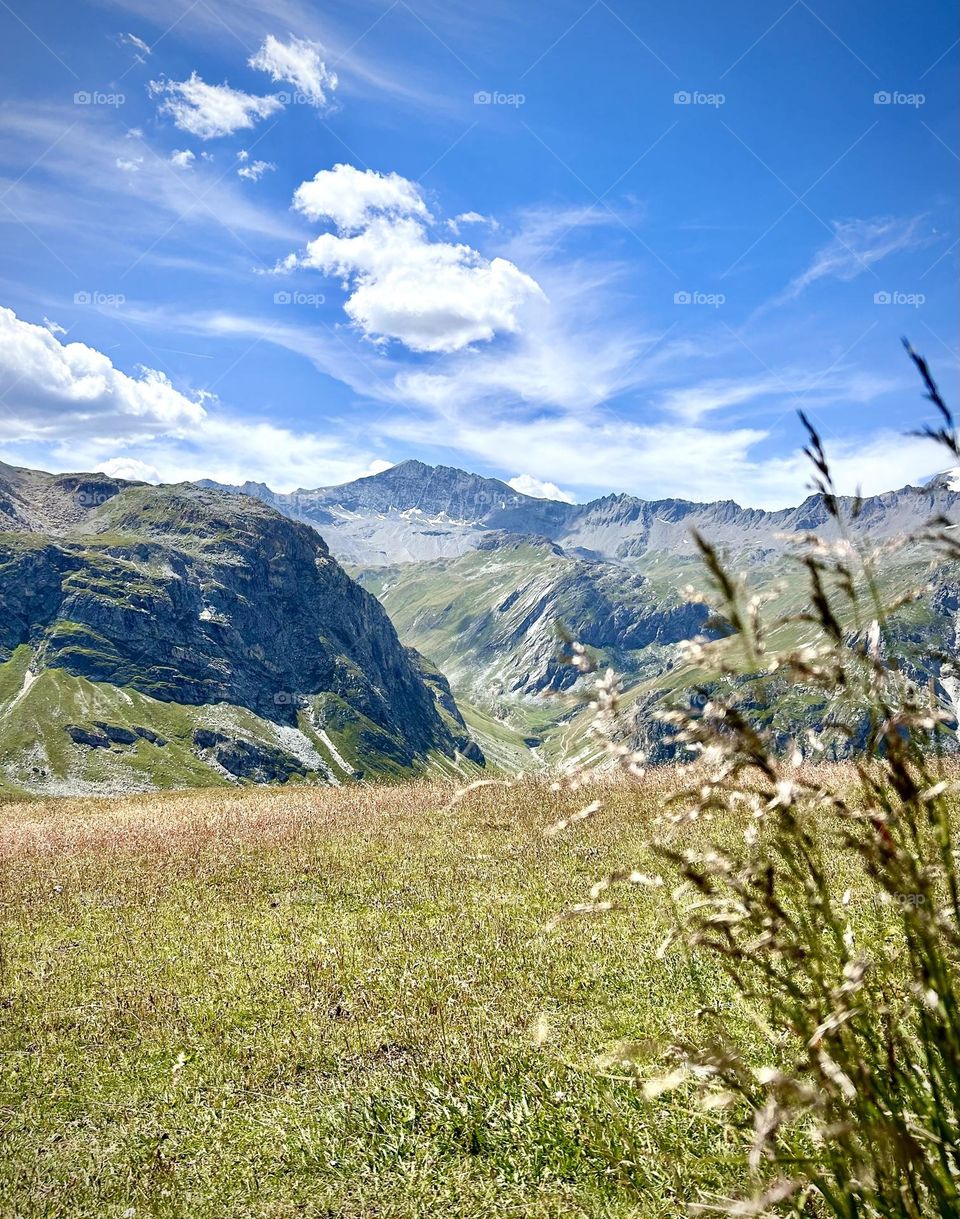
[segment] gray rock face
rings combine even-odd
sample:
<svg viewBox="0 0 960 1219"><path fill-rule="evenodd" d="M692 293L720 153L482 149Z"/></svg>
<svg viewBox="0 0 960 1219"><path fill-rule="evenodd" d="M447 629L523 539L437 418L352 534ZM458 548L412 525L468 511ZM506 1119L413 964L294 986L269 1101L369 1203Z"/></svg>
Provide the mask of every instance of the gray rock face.
<svg viewBox="0 0 960 1219"><path fill-rule="evenodd" d="M706 504L674 499L647 501L626 494L610 495L579 506L522 495L499 480L480 477L449 467L406 461L384 472L335 487L278 495L262 484L249 483L230 489L258 498L284 514L318 527L338 559L366 566L454 557L479 546L488 530L546 537L570 553L617 560L639 558L656 551L676 555L692 553L690 529L701 531L714 544L751 557L754 561L783 552L789 538L814 530L829 538L836 528L819 496L811 496L797 507L773 512L741 507L732 500ZM960 504L951 479L940 477L923 487L910 487L866 498L854 528L876 538L896 536L917 528L936 514L954 511Z"/></svg>
<svg viewBox="0 0 960 1219"><path fill-rule="evenodd" d="M129 729L120 725L111 725L101 721L94 721L91 727L69 724L65 724L65 731L74 743L88 746L92 748L108 748L115 745L127 746L136 744L138 739L143 739L161 747L167 744L166 738L150 729L140 726Z"/></svg>
<svg viewBox="0 0 960 1219"><path fill-rule="evenodd" d="M7 506L7 533L0 533L0 662L28 643L43 666L61 668L78 677L138 691L165 702L190 705L230 703L279 724L295 725L303 702L321 694L334 699L333 715L355 720L366 751L385 754L400 767L414 766L434 750L452 757L470 742L455 704L441 706L416 657L401 645L383 607L344 572L314 528L289 520L258 501L188 485L160 487L124 483L94 475L53 476L3 467L0 471L0 498ZM220 742L210 747L228 772L278 774L281 762L249 757L249 751ZM80 727L91 739L100 735L117 744L106 725Z"/></svg>
<svg viewBox="0 0 960 1219"><path fill-rule="evenodd" d="M302 763L295 757L282 749L260 745L210 730L201 729L194 732L194 742L199 750L206 755L217 765L234 777L256 783L285 783L295 775L303 776L306 772Z"/></svg>
<svg viewBox="0 0 960 1219"><path fill-rule="evenodd" d="M487 706L566 691L577 682L577 671L569 664L559 628L566 627L607 662L632 676L669 662L670 646L703 630L708 616L707 607L656 591L645 577L612 563L571 557L551 541L489 530L476 550L450 560L368 568L358 578L382 600L402 636L435 659L449 676L458 693L466 693L470 700Z"/></svg>

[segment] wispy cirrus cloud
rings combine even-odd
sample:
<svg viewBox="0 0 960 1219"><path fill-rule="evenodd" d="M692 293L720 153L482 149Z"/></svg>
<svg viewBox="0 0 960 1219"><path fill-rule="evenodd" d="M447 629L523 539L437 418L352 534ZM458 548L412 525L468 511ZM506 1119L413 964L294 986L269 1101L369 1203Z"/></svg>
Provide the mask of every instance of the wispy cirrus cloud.
<svg viewBox="0 0 960 1219"><path fill-rule="evenodd" d="M117 42L122 46L126 46L132 48L134 52L136 61L142 63L146 62L145 57L151 55L152 51L151 47L142 39L136 35L131 33L122 33L117 36Z"/></svg>
<svg viewBox="0 0 960 1219"><path fill-rule="evenodd" d="M8 107L0 109L0 166L16 164L19 157L42 158L42 172L19 178L11 171L4 196L6 208L0 209L0 223L15 222L14 216L27 217L32 228L57 230L47 243L54 244L61 232L85 233L84 246L96 235L113 247L123 244L131 248L128 262L162 253L167 245L191 239L198 229L212 228L249 243L253 237L291 242L302 235L288 214L253 202L232 175L225 176L221 164L184 148L161 154L135 129L129 132L111 123L111 116L92 107L79 111L75 108ZM248 267L253 260L250 251L239 245ZM124 172L117 161L129 162L137 169ZM165 233L169 235L162 243L151 244ZM121 173L123 190L116 189Z"/></svg>
<svg viewBox="0 0 960 1219"><path fill-rule="evenodd" d="M817 251L810 265L793 279L776 299L777 304L796 299L812 285L823 279L833 279L848 282L871 270L875 264L895 253L918 248L930 239L922 233L923 215L907 219L888 218L858 219L833 222L834 238Z"/></svg>

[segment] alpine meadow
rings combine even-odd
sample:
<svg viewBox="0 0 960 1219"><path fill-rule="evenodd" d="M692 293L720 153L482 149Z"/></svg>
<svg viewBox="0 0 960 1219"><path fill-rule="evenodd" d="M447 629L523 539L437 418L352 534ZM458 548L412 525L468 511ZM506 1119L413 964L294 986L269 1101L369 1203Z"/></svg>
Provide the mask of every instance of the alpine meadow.
<svg viewBox="0 0 960 1219"><path fill-rule="evenodd" d="M0 0L0 1219L956 1219L960 1212L960 366L958 355L958 11L944 0L710 5L703 0L491 0Z"/></svg>

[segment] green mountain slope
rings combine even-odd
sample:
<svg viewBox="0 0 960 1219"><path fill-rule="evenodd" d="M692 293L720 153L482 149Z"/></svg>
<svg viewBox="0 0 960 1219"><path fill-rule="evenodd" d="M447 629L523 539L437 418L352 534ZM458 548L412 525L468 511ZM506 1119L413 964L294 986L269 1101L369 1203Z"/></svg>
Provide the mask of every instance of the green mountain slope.
<svg viewBox="0 0 960 1219"><path fill-rule="evenodd" d="M253 500L195 488L128 485L91 476L54 476L0 468L0 502L13 529L0 535L0 768L5 786L19 790L134 790L190 784L282 781L343 782L361 775L391 777L437 769L468 773L483 761L441 676L401 643L381 606L342 570L316 532Z"/></svg>
<svg viewBox="0 0 960 1219"><path fill-rule="evenodd" d="M357 578L382 601L404 641L430 657L449 679L458 699L486 717L487 725L479 730L488 752L497 748L490 738L494 723L503 726L500 748L517 761L519 746L534 754L526 763L546 761L552 750L543 751L545 737L556 737L558 725L567 722L577 705L563 694L573 691L578 673L563 659L563 641L557 627L565 626L590 648L601 664L615 667L633 682L664 673L674 664L675 644L700 630L709 614L705 606L686 603L675 593L620 565L573 558L547 540L494 533L482 540L479 547L457 558L360 570Z"/></svg>
<svg viewBox="0 0 960 1219"><path fill-rule="evenodd" d="M556 622L589 647L601 667L612 666L623 678L625 715L634 720L634 736L655 761L673 758L668 729L657 716L669 702L684 701L705 684L703 671L683 661L677 642L704 632L710 612L706 606L686 602L677 591L688 585L706 592L706 570L698 558L655 551L625 563L579 561L547 541L491 534L478 549L453 559L362 569L357 578L380 598L397 625L401 639L428 654L447 675L459 701L489 756L509 769L570 765L601 760L602 748L589 732L592 715L580 696L575 670L562 662ZM880 569L878 594L888 604L917 589L922 595L901 606L891 621L890 634L917 685L931 685L941 706L956 719L960 710L960 684L953 667L960 614L960 571L955 563L931 562L931 553L918 545L887 554ZM751 588L767 597L769 621L784 620L770 635L770 647L791 647L818 642L817 628L803 617L811 607L807 572L790 555L779 555L750 568ZM856 717L857 709L794 686L783 690L769 724L785 741L809 727L820 729L841 714ZM718 654L736 659L739 641L733 636L708 645ZM852 611L841 624L852 637L859 628ZM856 749L856 737L835 747L843 754Z"/></svg>

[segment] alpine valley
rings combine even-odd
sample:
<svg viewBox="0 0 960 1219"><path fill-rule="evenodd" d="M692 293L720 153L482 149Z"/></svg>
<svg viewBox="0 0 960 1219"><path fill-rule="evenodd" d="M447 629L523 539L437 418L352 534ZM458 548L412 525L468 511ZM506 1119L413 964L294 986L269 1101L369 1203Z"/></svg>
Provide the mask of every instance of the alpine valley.
<svg viewBox="0 0 960 1219"><path fill-rule="evenodd" d="M152 486L94 474L53 475L0 465L0 792L89 793L246 783L339 783L433 773L470 777L488 769L512 771L568 765L597 754L576 671L564 660L564 631L583 642L599 662L620 672L639 740L658 758L671 755L656 708L687 695L699 678L679 644L700 634L730 645L729 630L683 588L704 589L704 570L690 534L693 528L750 572L784 617L783 636L801 642L812 633L802 619L808 595L792 550L809 531L835 537L835 526L818 496L780 512L612 495L580 506L523 495L497 480L409 461L343 486L280 495L261 484ZM956 515L960 499L947 475L923 487L909 487L864 501L850 529L890 548L882 566L882 594L894 598L923 585L931 594L904 604L894 621L923 681L953 713L960 684L952 675L960 600L960 574L915 543L896 545L934 517ZM829 721L831 708L787 689L773 717L786 737L808 724Z"/></svg>

